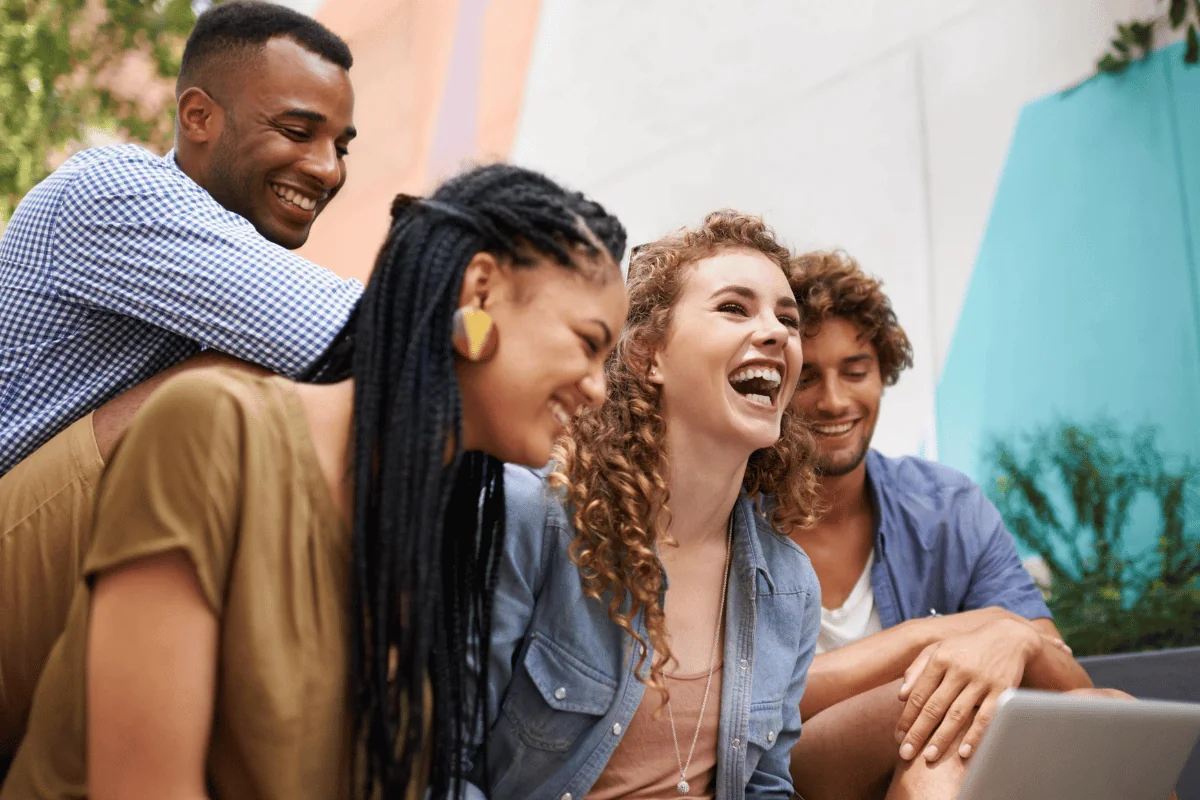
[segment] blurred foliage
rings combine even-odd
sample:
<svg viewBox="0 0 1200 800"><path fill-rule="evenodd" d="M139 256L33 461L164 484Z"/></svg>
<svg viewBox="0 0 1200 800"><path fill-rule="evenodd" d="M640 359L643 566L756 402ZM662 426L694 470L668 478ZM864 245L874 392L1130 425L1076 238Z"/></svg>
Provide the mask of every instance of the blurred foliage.
<svg viewBox="0 0 1200 800"><path fill-rule="evenodd" d="M49 172L48 157L73 143L84 141L89 129L97 129L164 149L170 144L173 128L173 104L152 117L140 109L134 99L115 96L105 82L114 67L132 50L149 58L162 78L175 78L183 44L195 21L191 0L0 0L0 225L9 218L19 199Z"/></svg>
<svg viewBox="0 0 1200 800"><path fill-rule="evenodd" d="M1143 58L1153 50L1156 28L1165 21L1172 30L1180 30L1186 22L1184 64L1193 65L1200 61L1200 37L1197 32L1197 27L1200 23L1200 0L1158 0L1165 8L1157 17L1143 20L1133 20L1117 26L1117 35L1111 42L1110 48L1098 61L1096 65L1098 72L1113 74L1121 73L1134 61Z"/></svg>
<svg viewBox="0 0 1200 800"><path fill-rule="evenodd" d="M1196 522L1197 472L1188 462L1170 465L1157 447L1155 429L1146 427L1125 434L1109 419L1083 425L1062 424L1040 429L1014 443L994 442L987 458L995 472L989 493L1014 536L1043 559L1053 579L1047 599L1058 627L1078 656L1200 645L1200 540L1188 522ZM1153 538L1137 533L1137 541L1156 541L1156 546L1137 556L1127 556L1125 546L1134 525L1157 525Z"/></svg>

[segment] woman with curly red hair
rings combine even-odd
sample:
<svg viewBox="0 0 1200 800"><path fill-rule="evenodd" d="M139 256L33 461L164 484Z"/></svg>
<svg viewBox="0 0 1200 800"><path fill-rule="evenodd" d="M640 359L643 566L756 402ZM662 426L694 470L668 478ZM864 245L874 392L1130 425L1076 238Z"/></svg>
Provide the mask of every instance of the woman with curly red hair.
<svg viewBox="0 0 1200 800"><path fill-rule="evenodd" d="M474 783L492 796L532 798L791 797L788 756L800 733L799 705L819 626L819 589L811 564L786 534L811 522L815 492L810 435L787 408L802 365L799 313L788 279L789 254L759 218L717 211L698 229L681 231L635 250L627 276L630 310L626 328L606 367L609 395L602 407L581 410L560 442L550 474L508 466L506 474L508 538L499 568L489 656L487 745L475 756Z"/></svg>

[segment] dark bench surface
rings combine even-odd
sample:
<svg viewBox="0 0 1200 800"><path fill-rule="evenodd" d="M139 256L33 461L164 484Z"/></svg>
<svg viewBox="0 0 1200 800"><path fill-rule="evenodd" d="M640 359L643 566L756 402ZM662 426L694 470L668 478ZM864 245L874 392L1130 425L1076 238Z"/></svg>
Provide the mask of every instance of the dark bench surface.
<svg viewBox="0 0 1200 800"><path fill-rule="evenodd" d="M1079 658L1080 662L1088 672L1096 686L1119 689L1140 698L1170 700L1200 703L1200 647L1171 650ZM1200 745L1198 745L1184 769L1177 788L1179 800L1200 800Z"/></svg>

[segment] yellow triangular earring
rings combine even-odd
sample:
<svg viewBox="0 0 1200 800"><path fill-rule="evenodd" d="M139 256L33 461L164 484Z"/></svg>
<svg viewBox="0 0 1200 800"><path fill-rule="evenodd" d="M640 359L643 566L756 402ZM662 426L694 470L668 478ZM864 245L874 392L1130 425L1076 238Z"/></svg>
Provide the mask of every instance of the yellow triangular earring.
<svg viewBox="0 0 1200 800"><path fill-rule="evenodd" d="M452 324L454 349L465 359L475 362L486 361L494 355L498 339L496 328L492 317L480 307L462 306L455 311Z"/></svg>

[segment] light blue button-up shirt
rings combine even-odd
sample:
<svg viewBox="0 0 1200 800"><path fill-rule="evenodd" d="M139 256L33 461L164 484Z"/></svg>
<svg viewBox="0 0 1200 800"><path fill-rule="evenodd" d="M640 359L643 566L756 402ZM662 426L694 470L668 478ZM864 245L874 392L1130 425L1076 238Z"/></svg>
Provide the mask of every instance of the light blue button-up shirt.
<svg viewBox="0 0 1200 800"><path fill-rule="evenodd" d="M482 797L484 760L490 772L491 797L529 800L583 798L606 767L641 702L646 686L633 675L637 662L633 639L608 618L607 604L585 597L577 568L568 555L574 532L562 504L550 493L540 472L508 465L505 475L507 512L505 545L494 603L488 677L489 723L486 752L476 752L472 798ZM728 589L717 751L716 799L792 797L793 789L789 772L790 752L801 734L799 706L820 625L820 589L809 559L796 544L777 534L745 495L735 505L732 561Z"/></svg>
<svg viewBox="0 0 1200 800"><path fill-rule="evenodd" d="M980 487L966 476L944 465L913 457L889 458L871 449L866 458L867 485L876 513L875 561L870 578L882 626L888 628L912 618L999 606L1030 620L1052 616L1028 571L1023 567L1013 539L995 506L987 499Z"/></svg>

